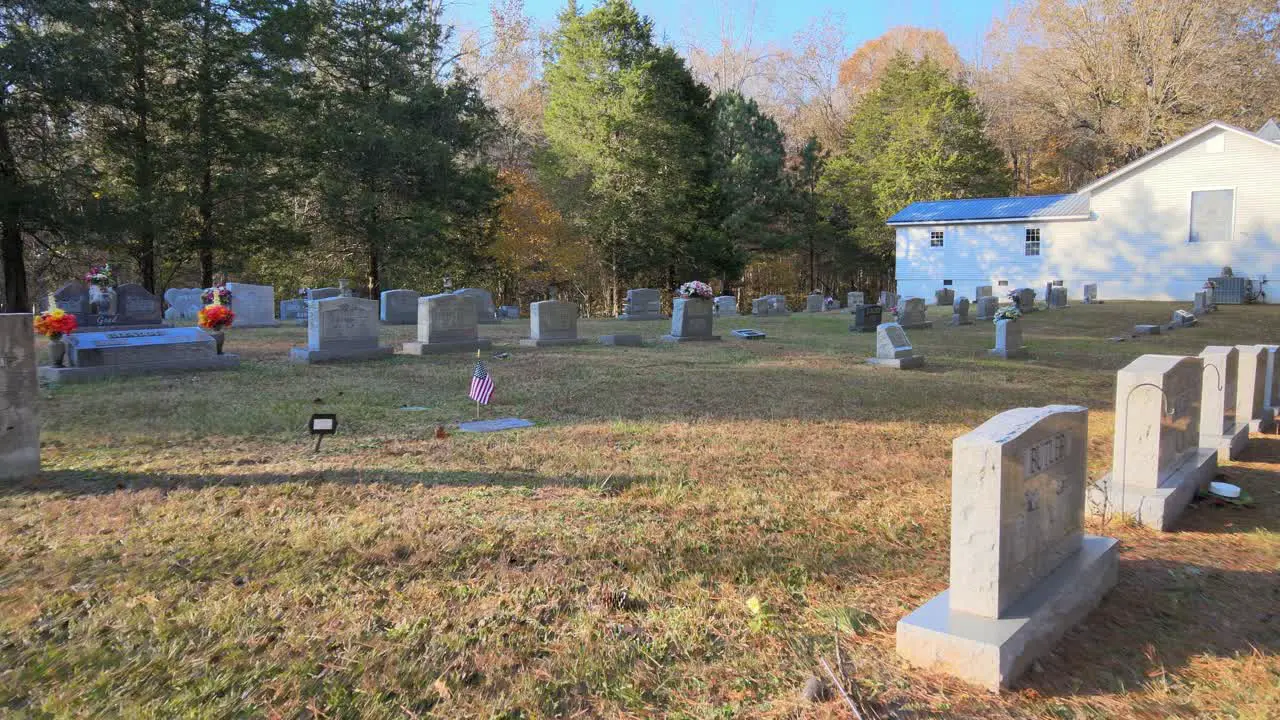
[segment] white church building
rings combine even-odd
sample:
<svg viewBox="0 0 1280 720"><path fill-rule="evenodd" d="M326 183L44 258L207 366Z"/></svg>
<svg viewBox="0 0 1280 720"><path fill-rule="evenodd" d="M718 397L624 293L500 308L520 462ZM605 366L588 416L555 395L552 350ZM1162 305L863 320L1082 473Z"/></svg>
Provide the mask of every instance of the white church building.
<svg viewBox="0 0 1280 720"><path fill-rule="evenodd" d="M1040 301L1047 283L1062 280L1072 300L1080 299L1083 284L1097 283L1099 299L1191 300L1209 277L1218 277L1224 265L1253 280L1254 288L1280 270L1280 129L1273 120L1256 133L1219 122L1211 123L1067 195L947 200L912 203L886 221L896 230L896 276L899 295L933 299L935 291L946 286L972 299L977 285L991 285L997 296L1020 286L1036 289ZM1263 285L1268 302L1280 302L1280 286Z"/></svg>

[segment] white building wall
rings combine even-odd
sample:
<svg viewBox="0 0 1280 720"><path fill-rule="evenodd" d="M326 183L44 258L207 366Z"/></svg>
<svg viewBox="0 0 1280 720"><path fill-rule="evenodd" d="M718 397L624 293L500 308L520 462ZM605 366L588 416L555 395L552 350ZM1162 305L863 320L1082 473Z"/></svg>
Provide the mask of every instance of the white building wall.
<svg viewBox="0 0 1280 720"><path fill-rule="evenodd" d="M1214 130L1091 193L1092 221L1049 221L1040 224L998 223L897 227L897 278L899 294L932 298L948 278L958 294L972 298L975 285L988 284L999 294L999 280L1008 281L1008 289L1025 286L1035 289L1040 300L1047 280L1064 280L1071 298L1079 298L1083 283L1098 283L1100 299L1190 300L1208 277L1218 275L1222 266L1231 265L1238 276L1275 278L1277 283L1267 285L1269 303L1280 300L1280 148L1224 130ZM1231 241L1224 243L1189 243L1191 191L1234 188L1236 207ZM1026 227L1041 227L1042 248L1040 257L1025 257L1024 240ZM929 247L929 230L944 231L944 248Z"/></svg>

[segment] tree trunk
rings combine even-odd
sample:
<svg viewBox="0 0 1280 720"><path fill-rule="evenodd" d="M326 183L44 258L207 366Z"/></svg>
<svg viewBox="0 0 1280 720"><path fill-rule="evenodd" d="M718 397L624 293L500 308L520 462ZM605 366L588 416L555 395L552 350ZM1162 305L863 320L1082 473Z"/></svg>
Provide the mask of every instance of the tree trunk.
<svg viewBox="0 0 1280 720"><path fill-rule="evenodd" d="M214 95L209 67L212 51L209 45L210 27L209 15L211 11L210 0L204 0L201 33L201 64L198 75L199 93L198 124L201 172L200 193L198 202L199 226L197 245L202 287L207 288L213 286L215 237L213 224L214 204L212 183L214 162L213 133Z"/></svg>
<svg viewBox="0 0 1280 720"><path fill-rule="evenodd" d="M137 193L140 224L135 255L143 287L149 292L156 293L156 232L154 216L154 181L149 130L150 99L147 72L146 19L134 16L131 30L136 44L133 55L134 109L136 116L134 137L135 143L134 177Z"/></svg>
<svg viewBox="0 0 1280 720"><path fill-rule="evenodd" d="M24 312L32 306L27 288L21 220L21 210L18 189L18 174L6 123L0 120L0 264L3 268L4 296L0 300L0 310L11 313ZM4 109L7 99L4 86L0 83L0 118L4 118Z"/></svg>

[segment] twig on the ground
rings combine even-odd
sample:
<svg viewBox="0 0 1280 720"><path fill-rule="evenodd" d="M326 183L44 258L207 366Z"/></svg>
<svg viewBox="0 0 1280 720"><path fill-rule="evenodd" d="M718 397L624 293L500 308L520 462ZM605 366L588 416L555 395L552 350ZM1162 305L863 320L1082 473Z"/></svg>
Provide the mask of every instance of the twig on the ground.
<svg viewBox="0 0 1280 720"><path fill-rule="evenodd" d="M845 690L843 685L831 669L825 658L820 658L820 662L828 676L832 681L843 698L846 702L854 716L858 720L864 720L864 719L856 703Z"/></svg>

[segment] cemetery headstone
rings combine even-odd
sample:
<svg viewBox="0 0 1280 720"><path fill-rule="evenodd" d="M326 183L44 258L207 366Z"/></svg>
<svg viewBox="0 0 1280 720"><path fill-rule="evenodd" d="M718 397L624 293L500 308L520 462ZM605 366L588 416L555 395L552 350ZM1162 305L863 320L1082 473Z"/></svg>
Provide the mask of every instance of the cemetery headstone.
<svg viewBox="0 0 1280 720"><path fill-rule="evenodd" d="M768 336L765 332L755 329L736 329L731 331L732 335L738 338L749 340L755 340L764 339Z"/></svg>
<svg viewBox="0 0 1280 720"><path fill-rule="evenodd" d="M1203 315L1208 313L1208 293L1204 290L1195 292L1193 304L1192 313L1198 316Z"/></svg>
<svg viewBox="0 0 1280 720"><path fill-rule="evenodd" d="M161 300L140 285L132 283L127 283L116 287L119 314L115 325L120 326L146 326L155 327L163 324L163 313Z"/></svg>
<svg viewBox="0 0 1280 720"><path fill-rule="evenodd" d="M969 318L970 305L970 301L966 298L962 296L953 301L953 314L950 324L954 326L970 325L974 322Z"/></svg>
<svg viewBox="0 0 1280 720"><path fill-rule="evenodd" d="M737 301L735 296L719 296L713 299L715 314L721 317L738 316L737 305Z"/></svg>
<svg viewBox="0 0 1280 720"><path fill-rule="evenodd" d="M1204 373L1203 361L1196 357L1149 354L1139 357L1117 373L1115 403L1116 409L1112 469L1090 491L1091 501L1099 513L1125 515L1157 530L1168 530L1199 489L1207 488L1217 468L1217 449L1200 447L1200 406Z"/></svg>
<svg viewBox="0 0 1280 720"><path fill-rule="evenodd" d="M280 301L280 320L305 320L306 309L304 300L297 299Z"/></svg>
<svg viewBox="0 0 1280 720"><path fill-rule="evenodd" d="M313 301L338 297L342 297L342 289L337 287L327 287L323 288L311 288L307 290L306 300Z"/></svg>
<svg viewBox="0 0 1280 720"><path fill-rule="evenodd" d="M876 357L868 358L867 362L874 365L899 369L912 369L922 367L925 362L925 357L916 355L910 342L902 326L897 323L881 323L876 330Z"/></svg>
<svg viewBox="0 0 1280 720"><path fill-rule="evenodd" d="M197 288L168 288L163 296L165 302L169 307L164 310L163 319L169 321L188 320L193 321L198 319L198 315L203 306L202 296L204 290Z"/></svg>
<svg viewBox="0 0 1280 720"><path fill-rule="evenodd" d="M1194 313L1180 309L1174 311L1171 322L1174 327L1181 328L1190 327L1196 325L1198 321Z"/></svg>
<svg viewBox="0 0 1280 720"><path fill-rule="evenodd" d="M924 329L931 328L933 323L927 320L925 303L923 298L913 297L900 298L898 309L897 322L905 329Z"/></svg>
<svg viewBox="0 0 1280 720"><path fill-rule="evenodd" d="M1035 291L1029 288L1022 288L1017 290L1018 305L1022 313L1027 313L1036 311L1035 296Z"/></svg>
<svg viewBox="0 0 1280 720"><path fill-rule="evenodd" d="M881 291L878 304L885 308L890 309L897 307L898 303L898 298L897 294L889 291Z"/></svg>
<svg viewBox="0 0 1280 720"><path fill-rule="evenodd" d="M542 347L579 344L584 341L578 338L578 307L575 303L552 300L547 300L530 304L530 337L521 339L520 345L535 347Z"/></svg>
<svg viewBox="0 0 1280 720"><path fill-rule="evenodd" d="M73 281L64 285L52 294L51 299L53 307L61 309L67 313L75 315L80 326L84 327L94 315L90 306L88 288L78 281Z"/></svg>
<svg viewBox="0 0 1280 720"><path fill-rule="evenodd" d="M976 304L977 306L975 316L978 321L989 321L994 319L995 314L999 308L999 299L989 295L978 298Z"/></svg>
<svg viewBox="0 0 1280 720"><path fill-rule="evenodd" d="M1236 459L1248 440L1248 422L1239 422L1236 413L1236 402L1239 366L1239 352L1233 346L1208 346L1199 354L1204 363L1201 400L1200 431L1200 447L1208 449L1216 449L1220 459Z"/></svg>
<svg viewBox="0 0 1280 720"><path fill-rule="evenodd" d="M1266 353L1266 364L1264 390L1264 406L1274 409L1280 407L1280 359L1276 356L1280 349L1280 345L1262 345Z"/></svg>
<svg viewBox="0 0 1280 720"><path fill-rule="evenodd" d="M1216 287L1205 287L1206 297L1206 307L1208 312L1217 312L1216 293Z"/></svg>
<svg viewBox="0 0 1280 720"><path fill-rule="evenodd" d="M992 286L988 285L980 285L975 288L975 302L980 299L986 297L992 297Z"/></svg>
<svg viewBox="0 0 1280 720"><path fill-rule="evenodd" d="M950 588L897 623L897 652L909 662L948 673L991 690L1005 689L1039 657L1049 652L1068 629L1082 620L1115 584L1118 576L1117 540L1083 534L1088 412L1084 407L1056 405L1005 411L953 442L950 571Z"/></svg>
<svg viewBox="0 0 1280 720"><path fill-rule="evenodd" d="M847 293L846 305L851 310L857 305L865 304L865 293L861 292L852 291Z"/></svg>
<svg viewBox="0 0 1280 720"><path fill-rule="evenodd" d="M481 324L495 324L500 322L491 294L487 290L476 288L461 288L453 291L453 294L458 295L470 296L474 299L477 312L477 322Z"/></svg>
<svg viewBox="0 0 1280 720"><path fill-rule="evenodd" d="M1047 295L1047 300L1048 304L1051 309L1060 309L1068 307L1067 289L1063 286L1052 286Z"/></svg>
<svg viewBox="0 0 1280 720"><path fill-rule="evenodd" d="M65 285L53 294L52 302L57 307L76 316L79 327L76 332L86 332L105 328L126 330L131 329L147 329L164 327L162 301L139 285L130 283L118 286L114 291L114 301L109 304L103 302L100 307L91 302L89 288L79 282L72 282Z"/></svg>
<svg viewBox="0 0 1280 720"><path fill-rule="evenodd" d="M228 283L227 288L232 294L231 306L235 316L234 328L251 328L274 327L280 325L275 316L275 296L274 287L241 283Z"/></svg>
<svg viewBox="0 0 1280 720"><path fill-rule="evenodd" d="M208 370L231 369L239 366L239 357L233 354L218 355L213 337L197 327L177 328L105 328L75 333L66 338L68 366L60 368L48 366L38 368L41 380L53 384L79 383L110 377Z"/></svg>
<svg viewBox="0 0 1280 720"><path fill-rule="evenodd" d="M790 315L790 312L785 295L775 294L763 296L769 302L769 315L775 315L786 316Z"/></svg>
<svg viewBox="0 0 1280 720"><path fill-rule="evenodd" d="M378 359L391 356L394 350L389 346L382 346L378 344L379 325L377 300L341 296L308 303L308 344L306 348L299 347L291 348L290 362L309 364L338 361Z"/></svg>
<svg viewBox="0 0 1280 720"><path fill-rule="evenodd" d="M771 304L768 298L763 297L752 300L752 315L757 317L764 316L768 316L770 313Z"/></svg>
<svg viewBox="0 0 1280 720"><path fill-rule="evenodd" d="M1247 423L1251 432L1270 433L1275 429L1274 411L1265 402L1268 354L1266 348L1260 345L1237 345L1238 358L1237 392L1235 405L1238 422Z"/></svg>
<svg viewBox="0 0 1280 720"><path fill-rule="evenodd" d="M519 306L513 305L505 305L499 307L499 316L505 319L520 320L520 311Z"/></svg>
<svg viewBox="0 0 1280 720"><path fill-rule="evenodd" d="M953 306L955 301L955 293L953 288L943 288L936 291L935 294L936 305L942 307Z"/></svg>
<svg viewBox="0 0 1280 720"><path fill-rule="evenodd" d="M1162 329L1160 325L1150 324L1139 324L1134 327L1135 334L1140 335L1157 335L1161 334Z"/></svg>
<svg viewBox="0 0 1280 720"><path fill-rule="evenodd" d="M612 334L600 336L599 341L601 345L612 346L639 347L643 346L643 337L638 334Z"/></svg>
<svg viewBox="0 0 1280 720"><path fill-rule="evenodd" d="M1024 358L1028 355L1023 342L1022 326L1017 319L1003 318L994 322L995 328L995 347L988 351L990 355L1006 359Z"/></svg>
<svg viewBox="0 0 1280 720"><path fill-rule="evenodd" d="M33 316L29 314L0 314L0 481L24 480L35 477L40 472L40 443L37 404L38 395L37 362L32 324Z"/></svg>
<svg viewBox="0 0 1280 720"><path fill-rule="evenodd" d="M1098 304L1097 291L1097 283L1089 283L1082 286L1083 304Z"/></svg>
<svg viewBox="0 0 1280 720"><path fill-rule="evenodd" d="M703 298L677 298L673 302L671 333L662 337L663 342L717 341L721 338L712 334L714 319L711 300Z"/></svg>
<svg viewBox="0 0 1280 720"><path fill-rule="evenodd" d="M883 308L879 305L857 305L854 311L854 322L849 327L850 330L856 332L875 332L883 320Z"/></svg>
<svg viewBox="0 0 1280 720"><path fill-rule="evenodd" d="M657 289L640 288L628 290L622 313L617 317L622 320L659 320L667 318L661 312L661 294Z"/></svg>
<svg viewBox="0 0 1280 720"><path fill-rule="evenodd" d="M419 292L407 289L396 289L382 292L380 296L380 321L386 324L401 325L411 325L417 323Z"/></svg>
<svg viewBox="0 0 1280 720"><path fill-rule="evenodd" d="M418 302L418 318L417 341L405 343L401 349L401 353L419 355L489 349L492 341L478 337L478 319L476 311L476 301L474 296L443 293L420 298Z"/></svg>
<svg viewBox="0 0 1280 720"><path fill-rule="evenodd" d="M820 294L813 293L807 296L805 312L811 313L822 312L824 308L823 303L824 297Z"/></svg>

